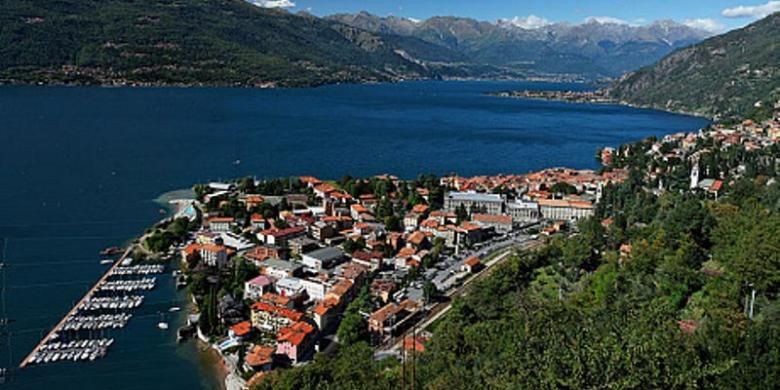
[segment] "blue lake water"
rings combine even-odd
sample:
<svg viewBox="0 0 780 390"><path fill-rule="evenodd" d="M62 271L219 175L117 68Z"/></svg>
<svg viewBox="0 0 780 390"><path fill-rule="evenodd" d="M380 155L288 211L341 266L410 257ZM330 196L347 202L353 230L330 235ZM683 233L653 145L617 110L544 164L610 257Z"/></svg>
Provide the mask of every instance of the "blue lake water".
<svg viewBox="0 0 780 390"><path fill-rule="evenodd" d="M619 144L650 136L697 129L707 124L704 119L610 105L573 104L488 97L483 93L508 89L561 89L584 88L577 85L506 82L415 82L398 84L333 86L295 90L204 89L148 89L0 87L0 238L7 238L4 313L10 320L10 346L1 336L0 367L14 367L105 270L99 263L99 249L124 243L160 218L154 199L164 192L205 181L249 175L264 177L311 174L324 178L392 173L406 178L425 173L465 175L526 172L552 166L595 168L594 154L599 147ZM158 331L159 313L185 298L175 293L172 280L162 280L127 328L110 334L118 339L105 359L91 363L65 363L14 371L7 388L30 389L59 387L89 389L212 388L214 378L193 344L175 345L175 331Z"/></svg>

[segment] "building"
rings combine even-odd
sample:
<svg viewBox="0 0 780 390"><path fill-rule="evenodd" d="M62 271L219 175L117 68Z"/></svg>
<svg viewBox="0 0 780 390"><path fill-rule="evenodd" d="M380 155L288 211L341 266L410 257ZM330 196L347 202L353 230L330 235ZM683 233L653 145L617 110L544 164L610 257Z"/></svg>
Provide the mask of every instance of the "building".
<svg viewBox="0 0 780 390"><path fill-rule="evenodd" d="M269 259L289 259L289 250L280 247L272 246L258 246L243 254L244 259L248 260L258 267L262 267L262 262Z"/></svg>
<svg viewBox="0 0 780 390"><path fill-rule="evenodd" d="M472 221L475 222L484 227L494 228L496 232L501 233L507 233L512 231L513 227L513 217L510 215L502 215L480 214L472 214Z"/></svg>
<svg viewBox="0 0 780 390"><path fill-rule="evenodd" d="M286 356L293 364L297 363L309 357L313 351L314 344L316 340L316 330L314 326L305 322L299 321L290 326L280 329L277 335L277 354Z"/></svg>
<svg viewBox="0 0 780 390"><path fill-rule="evenodd" d="M382 268L383 260L384 256L382 252L376 251L371 252L363 251L355 251L352 255L352 261L356 263L367 267L371 272L376 271Z"/></svg>
<svg viewBox="0 0 780 390"><path fill-rule="evenodd" d="M221 245L211 244L206 244L201 246L200 251L200 256L203 263L211 267L222 268L227 264L228 259L228 255L227 248Z"/></svg>
<svg viewBox="0 0 780 390"><path fill-rule="evenodd" d="M326 292L329 286L326 282L318 279L311 278L309 279L300 279L300 283L307 295L310 300L319 301L324 300Z"/></svg>
<svg viewBox="0 0 780 390"><path fill-rule="evenodd" d="M385 303L389 301L393 294L397 289L397 284L392 280L388 280L378 279L373 281L371 285L370 290L371 295L379 298Z"/></svg>
<svg viewBox="0 0 780 390"><path fill-rule="evenodd" d="M273 355L275 351L274 347L262 345L254 345L248 350L244 360L244 366L246 371L265 372L272 370L273 366Z"/></svg>
<svg viewBox="0 0 780 390"><path fill-rule="evenodd" d="M504 206L506 199L504 195L472 192L449 192L445 194L444 205L445 210L451 212L455 212L463 206L469 213L496 214L502 214L504 210Z"/></svg>
<svg viewBox="0 0 780 390"><path fill-rule="evenodd" d="M230 232L235 223L235 219L231 217L213 217L206 220L208 221L209 229L214 232Z"/></svg>
<svg viewBox="0 0 780 390"><path fill-rule="evenodd" d="M304 253L314 250L320 247L318 241L317 241L306 236L301 236L292 239L288 241L288 245L292 256L300 256Z"/></svg>
<svg viewBox="0 0 780 390"><path fill-rule="evenodd" d="M282 306L278 306L262 302L256 302L251 307L251 322L252 326L260 330L265 331L275 332L284 327L299 321L303 318L303 313Z"/></svg>
<svg viewBox="0 0 780 390"><path fill-rule="evenodd" d="M283 229L273 228L264 230L258 233L257 237L259 241L265 244L270 245L284 246L288 240L304 235L306 232L306 228L301 226L296 226Z"/></svg>
<svg viewBox="0 0 780 390"><path fill-rule="evenodd" d="M322 221L318 221L310 227L310 231L312 236L315 240L322 241L329 238L335 237L338 233L334 227Z"/></svg>
<svg viewBox="0 0 780 390"><path fill-rule="evenodd" d="M478 271L482 266L480 258L476 256L472 256L464 261L460 271L464 272L473 273Z"/></svg>
<svg viewBox="0 0 780 390"><path fill-rule="evenodd" d="M402 328L404 324L415 316L421 310L418 303L408 299L398 304L390 303L379 309L370 315L368 321L368 328L369 332L379 337L387 335L394 335L398 329Z"/></svg>
<svg viewBox="0 0 780 390"><path fill-rule="evenodd" d="M245 282L244 289L244 294L243 296L245 300L257 300L265 294L271 291L273 287L275 281L272 277L265 275L260 275L250 280Z"/></svg>
<svg viewBox="0 0 780 390"><path fill-rule="evenodd" d="M329 269L341 262L345 257L343 252L341 249L333 247L329 247L302 254L302 262L305 266L315 270Z"/></svg>
<svg viewBox="0 0 780 390"><path fill-rule="evenodd" d="M312 309L312 316L315 323L321 331L326 332L338 324L337 320L343 306L340 301L334 298L329 298L321 301Z"/></svg>
<svg viewBox="0 0 780 390"><path fill-rule="evenodd" d="M269 259L262 262L260 268L261 273L278 279L289 277L293 277L299 274L302 268L301 265L288 261L276 259Z"/></svg>
<svg viewBox="0 0 780 390"><path fill-rule="evenodd" d="M278 280L275 285L277 292L283 296L288 297L294 300L302 299L305 292L306 292L302 283L302 279L294 277L287 277Z"/></svg>
<svg viewBox="0 0 780 390"><path fill-rule="evenodd" d="M539 204L535 202L527 201L520 199L516 199L515 201L507 204L507 212L513 219L516 223L532 223L537 222L540 218Z"/></svg>
<svg viewBox="0 0 780 390"><path fill-rule="evenodd" d="M553 220L575 221L584 218L590 217L594 215L594 205L588 201L568 200L542 199L538 201L540 208L541 215L544 219Z"/></svg>

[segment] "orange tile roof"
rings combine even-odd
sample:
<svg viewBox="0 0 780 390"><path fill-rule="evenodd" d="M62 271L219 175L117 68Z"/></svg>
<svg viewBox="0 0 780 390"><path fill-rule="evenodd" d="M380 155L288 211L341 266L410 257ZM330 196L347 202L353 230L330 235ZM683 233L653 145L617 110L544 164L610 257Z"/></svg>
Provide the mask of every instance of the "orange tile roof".
<svg viewBox="0 0 780 390"><path fill-rule="evenodd" d="M225 251L227 251L225 247L221 245L211 244L202 244L201 246L201 250L214 253Z"/></svg>
<svg viewBox="0 0 780 390"><path fill-rule="evenodd" d="M412 212L420 214L422 214L428 211L429 207L427 205L423 204L418 204L413 207Z"/></svg>
<svg viewBox="0 0 780 390"><path fill-rule="evenodd" d="M412 248L406 247L400 250L396 256L398 258L412 257L416 252L416 249Z"/></svg>
<svg viewBox="0 0 780 390"><path fill-rule="evenodd" d="M191 254L198 252L202 249L202 244L193 243L188 245L182 250L187 256L193 255Z"/></svg>
<svg viewBox="0 0 780 390"><path fill-rule="evenodd" d="M301 345L306 338L314 333L315 329L313 326L305 322L299 321L289 327L285 327L280 330L277 336L277 342L288 342L293 345L297 346Z"/></svg>
<svg viewBox="0 0 780 390"><path fill-rule="evenodd" d="M260 301L268 303L277 306L288 306L291 300L289 297L273 293L265 293L260 297Z"/></svg>
<svg viewBox="0 0 780 390"><path fill-rule="evenodd" d="M408 237L407 241L413 244L418 246L422 244L426 238L426 236L423 232L417 231L416 231Z"/></svg>
<svg viewBox="0 0 780 390"><path fill-rule="evenodd" d="M472 214L472 220L477 222L488 223L512 224L513 219L511 215L502 215L480 214Z"/></svg>
<svg viewBox="0 0 780 390"><path fill-rule="evenodd" d="M311 176L299 176L299 181L304 184L310 184L317 185L322 183L323 182L319 179L315 177Z"/></svg>
<svg viewBox="0 0 780 390"><path fill-rule="evenodd" d="M337 306L338 306L339 302L336 298L327 298L318 303L312 310L312 312L320 316L327 314L331 310Z"/></svg>
<svg viewBox="0 0 780 390"><path fill-rule="evenodd" d="M252 329L251 323L248 321L245 321L237 323L230 328L235 335L240 337L246 335L250 333Z"/></svg>
<svg viewBox="0 0 780 390"><path fill-rule="evenodd" d="M252 305L251 309L254 311L259 311L266 312L278 317L284 317L292 321L300 321L304 315L302 313L285 307L279 306L274 305L263 302L257 302Z"/></svg>
<svg viewBox="0 0 780 390"><path fill-rule="evenodd" d="M464 261L464 265L471 266L469 267L474 267L480 264L480 258L476 256L472 256Z"/></svg>
<svg viewBox="0 0 780 390"><path fill-rule="evenodd" d="M250 349L245 358L245 361L249 366L256 367L262 366L273 363L273 355L275 351L273 347L261 345L255 345Z"/></svg>
<svg viewBox="0 0 780 390"><path fill-rule="evenodd" d="M209 224L210 223L232 223L236 220L235 219L231 217L212 217L208 219Z"/></svg>

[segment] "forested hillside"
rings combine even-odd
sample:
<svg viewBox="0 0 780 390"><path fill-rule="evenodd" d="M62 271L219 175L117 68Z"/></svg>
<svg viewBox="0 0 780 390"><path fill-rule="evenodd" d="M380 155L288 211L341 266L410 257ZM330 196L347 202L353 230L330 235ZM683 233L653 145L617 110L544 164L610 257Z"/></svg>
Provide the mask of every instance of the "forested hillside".
<svg viewBox="0 0 780 390"><path fill-rule="evenodd" d="M571 236L556 238L538 252L520 253L470 289L436 327L425 352L415 357L415 389L477 389L556 388L675 389L679 388L772 389L780 382L780 302L777 295L780 284L780 189L775 158L780 157L778 145L752 151L704 138L697 143L702 170L727 175L719 195L689 189L689 160L655 158L654 139L621 147L611 168L630 167L630 178L620 185L607 187L596 217L583 221ZM332 359L320 355L312 365L269 374L259 389L396 389L411 382L410 362L405 370L393 359L375 361L368 345L361 341L349 343ZM661 143L663 151L680 145Z"/></svg>
<svg viewBox="0 0 780 390"><path fill-rule="evenodd" d="M712 38L694 46L676 51L654 65L628 75L611 87L610 92L613 97L635 104L667 109L694 112L712 116L744 115L766 117L780 97L780 12L746 27Z"/></svg>
<svg viewBox="0 0 780 390"><path fill-rule="evenodd" d="M402 78L430 76L424 68L403 58L381 36L329 21L256 7L242 0L155 0L143 1L121 0L5 0L0 3L0 81L37 82L237 85L274 85L291 86L350 81L392 80Z"/></svg>

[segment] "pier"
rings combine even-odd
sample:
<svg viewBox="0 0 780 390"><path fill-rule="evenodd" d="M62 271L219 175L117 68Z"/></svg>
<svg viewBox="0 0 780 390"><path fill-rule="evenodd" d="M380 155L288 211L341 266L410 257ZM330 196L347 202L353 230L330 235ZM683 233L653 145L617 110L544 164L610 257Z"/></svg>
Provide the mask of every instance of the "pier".
<svg viewBox="0 0 780 390"><path fill-rule="evenodd" d="M110 280L110 278L118 276L147 275L162 273L165 267L160 265L122 266L134 249L131 244L121 256L51 330L20 363L19 368L24 368L32 364L49 363L61 360L90 361L105 356L108 347L113 343L113 339L84 339L58 342L62 332L77 332L81 330L95 330L123 328L132 315L126 313L96 314L91 312L104 310L109 311L129 310L140 306L144 296L125 295L104 297L96 297L100 293L125 293L140 290L151 290L154 286L155 278L145 278L137 280Z"/></svg>

